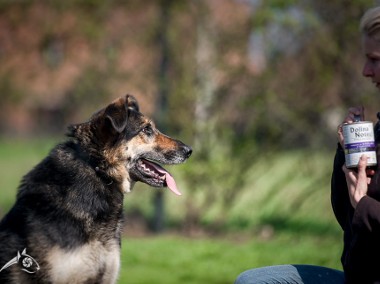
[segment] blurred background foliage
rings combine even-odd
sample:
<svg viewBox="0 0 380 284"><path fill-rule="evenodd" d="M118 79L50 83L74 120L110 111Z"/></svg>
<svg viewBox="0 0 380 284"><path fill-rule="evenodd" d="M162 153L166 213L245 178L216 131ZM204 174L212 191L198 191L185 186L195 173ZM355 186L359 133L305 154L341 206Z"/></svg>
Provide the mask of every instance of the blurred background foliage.
<svg viewBox="0 0 380 284"><path fill-rule="evenodd" d="M192 232L203 226L218 231L226 228L255 230L261 227L266 234L285 227L334 233L338 231L329 205L329 181L333 155L336 143L335 132L349 105L365 105L368 120L375 121L379 100L376 89L361 74L364 57L360 48L359 20L364 11L376 3L368 0L345 1L281 0L142 0L82 0L78 1L0 0L0 133L3 151L1 158L7 165L11 150L8 145L21 138L28 141L37 137L53 137L61 141L68 124L88 119L92 113L115 98L129 93L136 96L144 113L154 118L162 131L193 146L194 154L186 164L172 169L184 194L181 198L167 197L164 209L166 226L176 226ZM126 200L127 216L153 219L164 197L144 189L145 185L137 185L135 191ZM2 188L7 186L14 196L17 183L3 183ZM150 198L159 202L153 207Z"/></svg>

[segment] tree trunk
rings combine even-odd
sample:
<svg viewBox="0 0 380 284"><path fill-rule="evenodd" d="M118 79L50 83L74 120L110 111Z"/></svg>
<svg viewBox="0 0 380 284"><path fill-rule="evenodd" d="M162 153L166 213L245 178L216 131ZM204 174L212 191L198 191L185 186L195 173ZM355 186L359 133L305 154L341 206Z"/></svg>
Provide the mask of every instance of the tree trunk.
<svg viewBox="0 0 380 284"><path fill-rule="evenodd" d="M161 14L157 38L158 44L161 50L161 56L158 74L158 88L157 107L155 111L155 119L160 129L165 133L168 127L166 118L168 106L167 99L169 92L169 82L168 78L169 64L169 54L170 54L168 38L168 26L170 18L170 9L172 4L172 0L160 0L160 10ZM164 195L162 191L155 191L153 198L154 213L152 223L152 230L157 233L158 233L164 230L165 218L165 210Z"/></svg>

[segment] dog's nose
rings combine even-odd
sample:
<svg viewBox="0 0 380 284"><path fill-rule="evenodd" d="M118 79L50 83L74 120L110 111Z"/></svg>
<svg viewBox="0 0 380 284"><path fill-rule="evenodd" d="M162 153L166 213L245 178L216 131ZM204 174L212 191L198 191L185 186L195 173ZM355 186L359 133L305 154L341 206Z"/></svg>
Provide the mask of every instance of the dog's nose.
<svg viewBox="0 0 380 284"><path fill-rule="evenodd" d="M192 153L192 148L186 145L183 145L183 152L185 156L186 159L190 157Z"/></svg>

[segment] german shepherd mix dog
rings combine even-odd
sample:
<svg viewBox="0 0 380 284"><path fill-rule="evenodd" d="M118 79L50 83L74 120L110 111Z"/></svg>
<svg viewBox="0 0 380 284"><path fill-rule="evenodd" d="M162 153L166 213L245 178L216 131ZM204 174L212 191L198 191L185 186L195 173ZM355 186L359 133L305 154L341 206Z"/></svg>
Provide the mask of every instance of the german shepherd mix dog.
<svg viewBox="0 0 380 284"><path fill-rule="evenodd" d="M24 177L18 191L16 203L0 224L0 283L116 283L120 264L120 254L123 201L124 193L129 192L138 180L154 187L169 187L175 194L180 194L171 175L156 163L167 164L176 164L184 162L193 153L190 147L159 132L152 121L140 113L137 101L133 96L128 95L113 102L93 115L89 121L69 127L68 141L56 146L45 159Z"/></svg>

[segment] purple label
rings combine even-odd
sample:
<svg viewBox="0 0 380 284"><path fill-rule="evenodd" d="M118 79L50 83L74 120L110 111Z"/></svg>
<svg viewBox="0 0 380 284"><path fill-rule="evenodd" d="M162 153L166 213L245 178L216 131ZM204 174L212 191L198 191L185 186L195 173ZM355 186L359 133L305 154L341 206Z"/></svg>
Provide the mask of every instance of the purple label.
<svg viewBox="0 0 380 284"><path fill-rule="evenodd" d="M347 149L362 148L375 147L375 143L373 141L370 141L366 142L362 142L358 143L346 144L345 147Z"/></svg>

